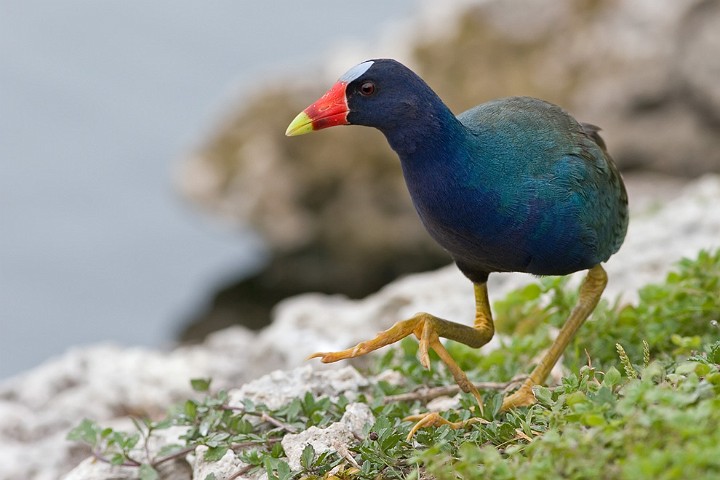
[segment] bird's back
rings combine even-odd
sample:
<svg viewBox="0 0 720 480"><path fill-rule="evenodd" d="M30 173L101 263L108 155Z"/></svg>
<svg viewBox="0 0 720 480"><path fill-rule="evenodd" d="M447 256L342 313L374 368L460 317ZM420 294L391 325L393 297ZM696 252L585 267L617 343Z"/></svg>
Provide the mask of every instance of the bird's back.
<svg viewBox="0 0 720 480"><path fill-rule="evenodd" d="M511 97L482 104L457 116L467 131L455 157L445 159L459 175L455 175L441 195L428 195L421 190L442 188L435 185L409 185L420 214L433 237L450 252L462 270L471 278L481 279L494 271L519 271L542 275L566 274L593 266L608 259L622 244L628 224L627 197L622 180L595 127L579 123L559 107L537 99L526 97Z"/></svg>

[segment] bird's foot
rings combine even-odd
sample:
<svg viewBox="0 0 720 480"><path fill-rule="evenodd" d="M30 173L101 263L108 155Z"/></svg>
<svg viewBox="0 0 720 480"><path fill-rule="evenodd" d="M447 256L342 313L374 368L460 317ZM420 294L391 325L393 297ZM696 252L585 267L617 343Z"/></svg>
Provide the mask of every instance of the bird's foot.
<svg viewBox="0 0 720 480"><path fill-rule="evenodd" d="M345 359L358 357L396 342L414 333L418 325L417 315L410 319L398 322L389 329L379 333L376 337L370 340L362 342L351 348L335 352L317 352L306 358L320 358L323 363L330 363Z"/></svg>
<svg viewBox="0 0 720 480"><path fill-rule="evenodd" d="M517 407L528 406L535 404L537 400L532 390L532 385L526 381L518 390L509 395L504 398L501 408L501 411L506 411Z"/></svg>
<svg viewBox="0 0 720 480"><path fill-rule="evenodd" d="M424 414L412 415L404 418L405 421L409 421L416 422L406 438L409 443L412 438L421 428L436 427L447 425L454 429L466 428L471 425L478 423L486 424L490 422L480 417L473 417L464 421L452 422L446 419L439 414L439 412L429 412Z"/></svg>
<svg viewBox="0 0 720 480"><path fill-rule="evenodd" d="M330 363L345 359L357 357L399 341L413 333L419 340L418 356L421 363L425 368L430 368L429 350L433 350L447 366L457 383L464 392L473 394L482 412L483 406L483 399L476 387L472 384L463 371L450 355L440 341L440 336L458 339L476 333L472 328L442 319L427 313L420 313L407 320L398 322L389 329L380 333L373 339L360 343L354 347L336 352L320 352L312 354L308 358L320 358L323 363Z"/></svg>

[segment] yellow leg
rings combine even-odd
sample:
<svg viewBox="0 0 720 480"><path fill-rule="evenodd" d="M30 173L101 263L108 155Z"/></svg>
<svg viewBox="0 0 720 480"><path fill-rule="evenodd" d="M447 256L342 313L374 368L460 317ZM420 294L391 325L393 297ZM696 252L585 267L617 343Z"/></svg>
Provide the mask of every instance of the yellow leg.
<svg viewBox="0 0 720 480"><path fill-rule="evenodd" d="M577 331L597 305L607 283L607 274L599 264L590 269L580 288L579 300L551 347L518 391L508 396L503 401L502 410L534 404L536 400L531 387L542 384Z"/></svg>
<svg viewBox="0 0 720 480"><path fill-rule="evenodd" d="M488 299L486 283L474 284L476 304L476 316L473 328L468 326L442 319L427 313L420 313L407 320L398 322L389 329L380 333L373 339L360 343L352 348L336 352L318 352L307 358L320 357L324 363L335 362L344 359L357 357L396 342L409 335L414 334L419 340L419 359L423 366L429 369L429 349L434 350L452 373L457 383L464 392L472 394L476 399L481 409L483 404L481 395L462 370L452 358L440 341L440 337L449 339L463 343L474 348L479 348L488 342L494 334L494 328Z"/></svg>

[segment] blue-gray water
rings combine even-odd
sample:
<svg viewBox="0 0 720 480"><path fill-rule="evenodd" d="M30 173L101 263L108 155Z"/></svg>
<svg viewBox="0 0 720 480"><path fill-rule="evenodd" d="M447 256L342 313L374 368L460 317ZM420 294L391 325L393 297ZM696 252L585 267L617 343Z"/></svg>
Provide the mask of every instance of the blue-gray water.
<svg viewBox="0 0 720 480"><path fill-rule="evenodd" d="M224 227L195 212L176 195L170 177L181 159L229 107L224 103L235 88L269 72L319 61L337 42L374 38L385 24L409 16L417 4L411 0L367 0L359 2L275 0L268 2L218 1L46 0L0 1L0 380L77 345L101 341L148 345L169 344L182 319L208 299L214 287L251 264L260 249L249 235Z"/></svg>

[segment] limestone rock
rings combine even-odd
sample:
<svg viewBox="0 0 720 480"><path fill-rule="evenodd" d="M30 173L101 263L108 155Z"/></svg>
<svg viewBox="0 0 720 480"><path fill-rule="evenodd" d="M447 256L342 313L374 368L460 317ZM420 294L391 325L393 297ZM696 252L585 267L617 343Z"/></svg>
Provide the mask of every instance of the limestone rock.
<svg viewBox="0 0 720 480"><path fill-rule="evenodd" d="M289 371L275 371L229 392L229 405L234 406L242 406L242 401L248 399L257 404L263 403L272 409L277 409L288 403L294 398L303 397L306 393L310 393L317 397L329 397L334 398L343 395L350 399L355 399L358 389L368 385L367 379L357 372L354 368L345 366L331 370L315 370L309 364Z"/></svg>
<svg viewBox="0 0 720 480"><path fill-rule="evenodd" d="M348 447L355 442L357 438L362 438L364 428L374 422L374 417L370 409L366 404L358 403L351 403L346 407L346 411L339 422L334 423L325 428L312 427L300 433L285 435L281 443L288 459L288 464L293 471L299 471L301 468L300 457L307 444L312 446L316 455L329 451L337 452L342 455L348 451Z"/></svg>
<svg viewBox="0 0 720 480"><path fill-rule="evenodd" d="M261 357L263 367L271 370L280 366L272 353L253 350L253 334L237 327L210 338L203 346L181 347L169 352L137 348L126 348L110 345L100 345L75 349L32 370L0 383L0 479L32 478L36 480L54 480L89 455L90 451L64 439L68 432L84 418L89 418L121 428L132 429L128 415L159 417L174 403L194 396L189 383L190 378L213 378L213 385L222 389L241 384L263 373L242 366L259 364ZM88 476L74 478L113 478Z"/></svg>
<svg viewBox="0 0 720 480"><path fill-rule="evenodd" d="M249 474L236 476L238 472L244 470L247 466L237 456L232 450L228 450L220 460L210 462L203 460L203 456L208 449L206 446L198 446L190 460L193 467L192 475L192 479L204 479L211 474L215 475L216 480L242 479L249 478L258 478L258 476Z"/></svg>

